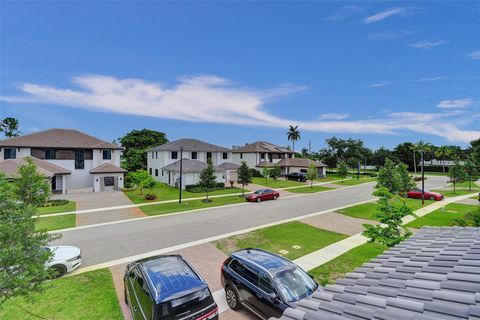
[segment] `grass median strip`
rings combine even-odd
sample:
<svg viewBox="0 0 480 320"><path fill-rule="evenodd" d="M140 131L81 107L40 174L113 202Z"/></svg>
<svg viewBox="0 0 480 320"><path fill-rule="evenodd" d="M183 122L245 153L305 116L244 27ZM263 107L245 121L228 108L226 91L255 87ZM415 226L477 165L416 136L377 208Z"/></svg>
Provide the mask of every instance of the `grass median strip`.
<svg viewBox="0 0 480 320"><path fill-rule="evenodd" d="M271 188L282 188L305 185L305 183L294 181L282 179L278 179L276 180L269 178L266 179L262 177L253 177L252 179L252 183L263 186Z"/></svg>
<svg viewBox="0 0 480 320"><path fill-rule="evenodd" d="M44 230L49 231L70 228L75 227L76 223L76 214L65 214L67 215L55 216L51 217L45 216L39 218L35 218L35 226L37 230L43 229Z"/></svg>
<svg viewBox="0 0 480 320"><path fill-rule="evenodd" d="M304 187L288 189L289 192L296 193L313 193L331 190L336 189L334 188L327 187L321 186L317 186L309 187L311 186L308 186Z"/></svg>
<svg viewBox="0 0 480 320"><path fill-rule="evenodd" d="M336 279L342 278L347 273L351 272L358 267L372 259L387 249L387 247L376 243L368 243L357 247L318 267L310 271L309 274L313 276L317 282L323 285L334 283Z"/></svg>
<svg viewBox="0 0 480 320"><path fill-rule="evenodd" d="M453 193L453 189L442 189L432 190L433 192L437 192L442 194L446 197L454 197L462 195L471 194L472 194L480 192L480 189L476 188L472 188L472 190L464 189L456 189L455 193L454 191Z"/></svg>
<svg viewBox="0 0 480 320"><path fill-rule="evenodd" d="M31 319L40 319L26 313L22 310L26 310L45 319L93 319L100 320L123 319L119 304L114 287L111 272L107 269L102 269L85 273L52 281L46 284L47 288L44 292L34 295L34 300L30 299L27 301L18 297L4 303L0 309L0 319L18 320Z"/></svg>
<svg viewBox="0 0 480 320"><path fill-rule="evenodd" d="M378 204L375 202L371 202L369 203L361 204L343 209L338 211L339 213L356 218L366 219L371 220L379 220L374 216L378 210ZM421 200L417 199L405 198L404 200L414 211L422 207ZM425 200L425 206L435 202L430 200Z"/></svg>
<svg viewBox="0 0 480 320"><path fill-rule="evenodd" d="M292 260L300 257L348 237L345 235L320 229L314 227L300 222L291 222L258 230L248 233L219 240L213 243L216 247L228 255L232 252L241 249L250 247L263 249L278 254L280 254L287 258Z"/></svg>
<svg viewBox="0 0 480 320"><path fill-rule="evenodd" d="M170 213L188 211L198 209L207 208L226 205L231 204L241 203L246 201L244 197L238 196L227 196L225 197L212 198L209 200L213 201L207 203L202 200L184 200L180 205L178 202L170 203L165 203L156 205L152 205L139 207L145 214L150 216L167 214Z"/></svg>
<svg viewBox="0 0 480 320"><path fill-rule="evenodd" d="M455 220L463 218L466 214L474 210L478 210L478 206L452 203L444 207L434 211L407 224L407 227L420 228L426 226L452 226L457 225Z"/></svg>
<svg viewBox="0 0 480 320"><path fill-rule="evenodd" d="M376 180L375 178L369 177L365 177L361 176L360 179L355 178L357 177L353 177L350 179L346 179L342 181L335 182L335 184L340 185L351 186L366 183L371 182Z"/></svg>

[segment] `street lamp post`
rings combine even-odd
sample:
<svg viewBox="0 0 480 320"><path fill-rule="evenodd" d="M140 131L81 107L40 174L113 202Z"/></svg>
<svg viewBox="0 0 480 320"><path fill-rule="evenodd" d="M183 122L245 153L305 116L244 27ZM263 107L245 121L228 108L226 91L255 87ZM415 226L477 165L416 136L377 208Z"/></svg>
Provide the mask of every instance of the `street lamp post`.
<svg viewBox="0 0 480 320"><path fill-rule="evenodd" d="M183 171L182 173L183 159L183 147L180 147L180 170L179 187L179 204L181 204L182 198L182 179Z"/></svg>
<svg viewBox="0 0 480 320"><path fill-rule="evenodd" d="M420 150L421 154L421 170L422 188L422 206L424 206L424 197L425 199L424 193L425 191L424 186L425 188L424 183L424 150L422 150L424 149Z"/></svg>
<svg viewBox="0 0 480 320"><path fill-rule="evenodd" d="M360 159L358 159L357 168L357 180L359 180L360 172Z"/></svg>

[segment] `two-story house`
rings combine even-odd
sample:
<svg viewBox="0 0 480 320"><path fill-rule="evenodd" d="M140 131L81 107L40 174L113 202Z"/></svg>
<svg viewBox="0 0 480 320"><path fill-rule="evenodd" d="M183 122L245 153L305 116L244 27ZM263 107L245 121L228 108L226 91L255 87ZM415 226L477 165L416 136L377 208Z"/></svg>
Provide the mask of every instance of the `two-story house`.
<svg viewBox="0 0 480 320"><path fill-rule="evenodd" d="M250 143L240 147L233 147L232 153L233 155L233 162L237 164L241 164L244 160L250 168L255 168L259 163L266 162L273 163L273 164L277 163L283 159L294 158L294 152L286 148L275 145L267 142L261 141Z"/></svg>
<svg viewBox="0 0 480 320"><path fill-rule="evenodd" d="M14 179L16 170L23 164L26 157L32 157L40 172L50 179L53 191L63 193L77 189L89 189L95 192L109 190L117 190L123 187L125 170L120 167L120 159L123 147L103 141L97 138L73 129L51 129L0 141L0 170Z"/></svg>
<svg viewBox="0 0 480 320"><path fill-rule="evenodd" d="M223 182L227 184L231 181L236 181L236 173L239 166L232 163L232 153L230 149L208 143L194 139L180 139L147 150L147 168L150 174L158 181L174 186L178 187L180 175L180 159L182 159L182 189L187 185L198 184L201 171L207 167L207 162L210 160L214 166L218 182Z"/></svg>

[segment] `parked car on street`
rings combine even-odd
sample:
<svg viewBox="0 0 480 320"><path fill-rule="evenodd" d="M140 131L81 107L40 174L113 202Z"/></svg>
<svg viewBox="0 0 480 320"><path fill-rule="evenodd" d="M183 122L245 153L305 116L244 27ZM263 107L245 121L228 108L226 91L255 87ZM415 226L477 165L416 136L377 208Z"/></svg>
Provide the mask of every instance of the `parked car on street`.
<svg viewBox="0 0 480 320"><path fill-rule="evenodd" d="M152 320L171 320L175 319L190 320L218 320L218 308L206 283L190 264L179 255L162 255L148 258L131 263L126 268L124 279L125 301L129 306L133 319Z"/></svg>
<svg viewBox="0 0 480 320"><path fill-rule="evenodd" d="M244 249L235 252L224 262L221 271L221 280L225 291L227 303L231 309L238 310L243 307L251 312L261 319L268 319L272 317L280 317L288 306L294 308L299 301L312 295L318 289L318 284L304 271L294 263L284 258L260 249Z"/></svg>
<svg viewBox="0 0 480 320"><path fill-rule="evenodd" d="M294 180L300 182L305 182L307 179L306 174L301 172L294 172L290 173L285 176L287 180Z"/></svg>
<svg viewBox="0 0 480 320"><path fill-rule="evenodd" d="M424 199L439 201L444 199L444 195L442 194L425 190L424 193ZM418 188L416 188L409 191L407 193L407 197L410 198L421 199L422 197L422 190Z"/></svg>
<svg viewBox="0 0 480 320"><path fill-rule="evenodd" d="M275 200L279 197L279 193L277 191L270 189L260 189L251 194L250 194L246 196L246 200L250 202L260 202L266 200Z"/></svg>
<svg viewBox="0 0 480 320"><path fill-rule="evenodd" d="M67 273L71 272L80 267L81 263L81 252L80 248L72 246L48 246L43 248L52 252L53 254L53 258L47 262L46 267L54 270L55 274L54 277L61 277Z"/></svg>

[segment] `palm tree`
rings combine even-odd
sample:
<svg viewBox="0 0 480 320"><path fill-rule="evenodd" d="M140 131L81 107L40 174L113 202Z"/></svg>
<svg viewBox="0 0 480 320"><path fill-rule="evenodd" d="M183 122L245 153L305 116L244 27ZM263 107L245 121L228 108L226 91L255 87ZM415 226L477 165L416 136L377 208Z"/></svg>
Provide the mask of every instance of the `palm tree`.
<svg viewBox="0 0 480 320"><path fill-rule="evenodd" d="M439 158L442 162L443 169L443 173L445 173L445 160L453 156L453 153L449 146L441 146L435 150L435 156Z"/></svg>
<svg viewBox="0 0 480 320"><path fill-rule="evenodd" d="M298 141L300 138L300 133L298 129L298 125L296 126L290 125L287 133L287 137L289 141L292 141L292 147L294 153L295 151L295 141Z"/></svg>

